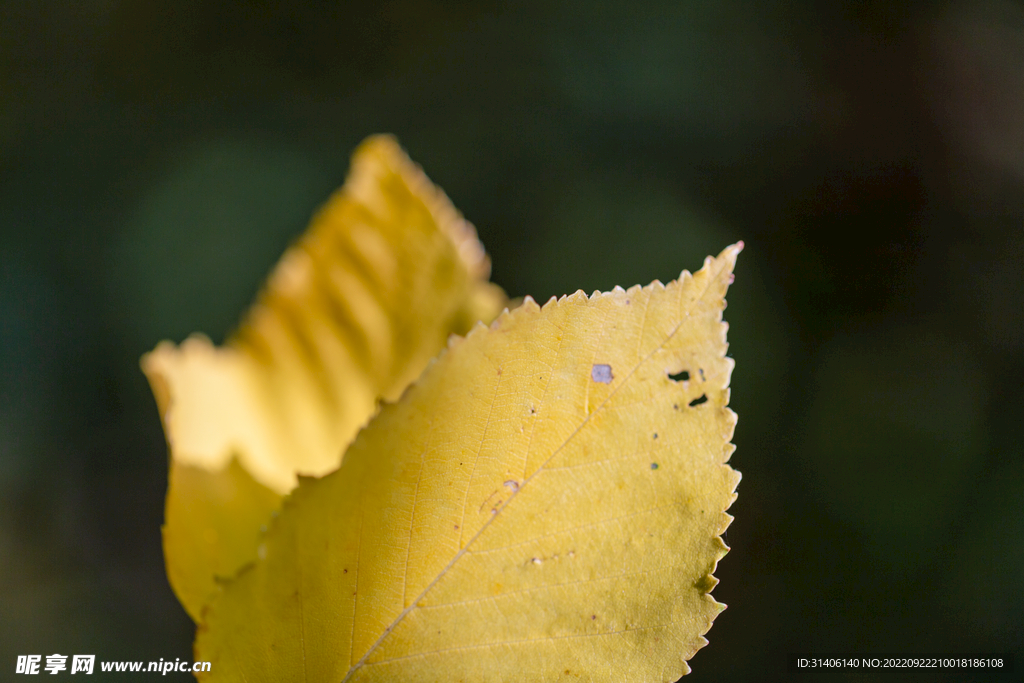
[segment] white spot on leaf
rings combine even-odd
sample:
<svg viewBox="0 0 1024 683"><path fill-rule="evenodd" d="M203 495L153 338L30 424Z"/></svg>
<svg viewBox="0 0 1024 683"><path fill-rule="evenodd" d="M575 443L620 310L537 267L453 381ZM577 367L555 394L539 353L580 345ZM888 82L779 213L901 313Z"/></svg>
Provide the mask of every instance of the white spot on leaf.
<svg viewBox="0 0 1024 683"><path fill-rule="evenodd" d="M606 384L610 384L613 378L611 365L605 364L594 364L592 367L592 372L591 374L593 381Z"/></svg>

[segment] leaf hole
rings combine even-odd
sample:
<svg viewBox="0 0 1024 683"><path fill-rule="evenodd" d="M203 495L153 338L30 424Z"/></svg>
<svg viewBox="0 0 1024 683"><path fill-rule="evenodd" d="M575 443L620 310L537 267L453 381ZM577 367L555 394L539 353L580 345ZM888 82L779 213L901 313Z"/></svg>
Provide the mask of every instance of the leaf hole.
<svg viewBox="0 0 1024 683"><path fill-rule="evenodd" d="M690 377L689 373L686 369L680 372L675 374L668 374L669 379L675 382L684 381L688 381Z"/></svg>
<svg viewBox="0 0 1024 683"><path fill-rule="evenodd" d="M701 396L693 400L688 404L691 408L702 404L707 402L707 398L706 394L702 394Z"/></svg>

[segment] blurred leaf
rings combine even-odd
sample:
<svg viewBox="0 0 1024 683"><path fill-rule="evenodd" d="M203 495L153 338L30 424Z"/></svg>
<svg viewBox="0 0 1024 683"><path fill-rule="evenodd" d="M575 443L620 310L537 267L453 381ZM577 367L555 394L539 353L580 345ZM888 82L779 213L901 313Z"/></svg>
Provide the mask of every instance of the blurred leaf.
<svg viewBox="0 0 1024 683"><path fill-rule="evenodd" d="M594 680L673 680L689 671L686 661L707 641L702 637L723 607L707 594L717 582L711 574L727 549L721 540L740 475L727 465L736 416L727 408L732 361L725 356L724 297L740 246L733 246L681 280L586 297L582 291L541 308L531 301L453 343L396 404L387 405L354 442L337 471L321 479L301 481L261 546L259 562L225 586L206 613L196 641L196 658L213 662L210 680L283 680L368 681L504 680L510 671L525 680L547 680L576 673Z"/></svg>
<svg viewBox="0 0 1024 683"><path fill-rule="evenodd" d="M206 337L192 336L179 347L165 341L141 360L156 396L171 453L172 471L165 530L165 550L172 585L193 618L198 619L216 575L228 576L254 557L254 544L207 543L208 537L253 539L253 520L273 507L272 496L290 492L300 474L319 476L336 469L346 446L374 412L380 398L394 400L444 346L449 334L465 332L476 320L490 321L505 303L504 293L486 281L490 264L472 228L390 138L377 136L364 142L353 156L353 168L345 185L321 210L302 239L285 253L240 329L224 347L214 347ZM226 506L224 514L196 527L190 509L195 505ZM236 456L240 470L223 471Z"/></svg>
<svg viewBox="0 0 1024 683"><path fill-rule="evenodd" d="M224 578L233 576L243 564L254 561L261 533L280 504L281 496L255 481L233 458L226 468L213 471L184 464L176 460L171 461L166 506L166 521L163 531L168 579L194 620L200 619L202 608L215 589L215 577Z"/></svg>

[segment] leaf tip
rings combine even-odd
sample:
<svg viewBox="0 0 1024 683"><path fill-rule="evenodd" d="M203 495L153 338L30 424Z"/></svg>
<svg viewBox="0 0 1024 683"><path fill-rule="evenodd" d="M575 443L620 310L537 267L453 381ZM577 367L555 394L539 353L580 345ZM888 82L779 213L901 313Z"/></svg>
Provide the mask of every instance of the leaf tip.
<svg viewBox="0 0 1024 683"><path fill-rule="evenodd" d="M720 253L717 260L723 260L726 262L728 270L731 272L735 265L739 253L742 252L745 247L745 242L741 240L727 247Z"/></svg>

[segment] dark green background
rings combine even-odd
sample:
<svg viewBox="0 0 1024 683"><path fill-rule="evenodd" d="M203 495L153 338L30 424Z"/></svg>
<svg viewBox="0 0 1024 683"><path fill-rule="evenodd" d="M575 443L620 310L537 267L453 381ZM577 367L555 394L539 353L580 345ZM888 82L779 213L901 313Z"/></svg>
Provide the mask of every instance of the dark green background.
<svg viewBox="0 0 1024 683"><path fill-rule="evenodd" d="M392 132L478 228L494 260L493 278L513 295L549 296L673 278L737 239L746 240L728 310L737 427L733 463L743 474L715 597L728 604L693 661L693 682L786 679L786 652L1003 652L1024 650L1024 106L1024 11L1017 3L739 2L444 3L418 0L323 7L304 4L136 0L61 3L0 1L0 672L9 680L17 653L96 653L101 660L189 658L192 626L166 584L159 545L167 450L138 357L159 342L202 330L218 341L233 327L275 259L344 176L353 146L371 132ZM921 678L858 673L849 680Z"/></svg>

